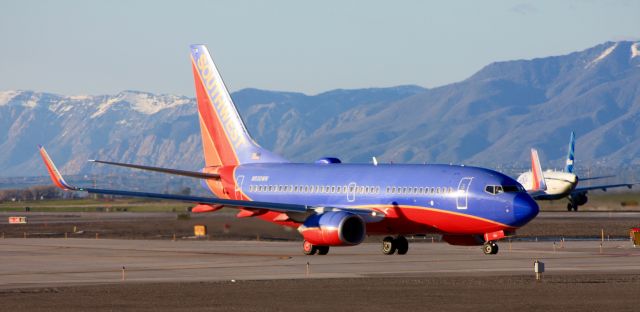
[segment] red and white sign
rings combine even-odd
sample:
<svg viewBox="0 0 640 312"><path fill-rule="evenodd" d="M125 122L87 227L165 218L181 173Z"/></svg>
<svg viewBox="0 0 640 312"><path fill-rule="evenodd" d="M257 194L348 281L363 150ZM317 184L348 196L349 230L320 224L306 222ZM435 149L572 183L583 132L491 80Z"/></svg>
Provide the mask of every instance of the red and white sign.
<svg viewBox="0 0 640 312"><path fill-rule="evenodd" d="M26 217L12 216L8 218L9 223L12 224L25 224L27 223L27 219Z"/></svg>

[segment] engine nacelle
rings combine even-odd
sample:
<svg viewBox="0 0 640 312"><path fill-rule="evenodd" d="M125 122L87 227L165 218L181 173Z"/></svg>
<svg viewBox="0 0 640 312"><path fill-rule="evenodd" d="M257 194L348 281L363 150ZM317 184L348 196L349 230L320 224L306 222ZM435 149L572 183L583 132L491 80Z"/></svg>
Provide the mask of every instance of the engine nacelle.
<svg viewBox="0 0 640 312"><path fill-rule="evenodd" d="M332 211L319 214L314 214L308 217L304 223L298 229L303 236L305 240L314 245L327 246L346 246L359 244L364 240L366 233L365 223L362 218L354 214L342 211Z"/></svg>
<svg viewBox="0 0 640 312"><path fill-rule="evenodd" d="M338 164L342 163L340 159L333 157L324 157L326 158L321 158L316 161L315 163L318 164Z"/></svg>
<svg viewBox="0 0 640 312"><path fill-rule="evenodd" d="M570 196L570 201L577 206L580 206L586 204L588 200L588 198L586 195L586 193L578 193Z"/></svg>

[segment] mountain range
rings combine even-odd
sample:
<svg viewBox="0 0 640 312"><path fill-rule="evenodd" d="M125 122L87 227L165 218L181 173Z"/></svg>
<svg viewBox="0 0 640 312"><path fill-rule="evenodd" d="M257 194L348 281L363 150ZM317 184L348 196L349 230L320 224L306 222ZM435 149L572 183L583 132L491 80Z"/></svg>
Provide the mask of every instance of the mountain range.
<svg viewBox="0 0 640 312"><path fill-rule="evenodd" d="M619 167L640 166L640 43L627 41L607 42L585 50L559 56L491 63L463 81L431 89L413 86L348 90L338 89L314 95L253 89L244 89L231 94L249 130L259 144L294 161L310 162L321 157L334 156L346 162L370 162L372 155L382 162L437 163L460 163L493 167L510 166L527 167L530 147L538 147L545 167L562 167L571 130L577 133L576 160L578 167L597 166ZM65 174L104 173L107 167L87 163L88 158L196 170L203 166L195 100L188 97L127 91L114 95L84 96L64 96L40 91L0 91L0 176L37 176L45 173L36 152L36 145L43 143Z"/></svg>

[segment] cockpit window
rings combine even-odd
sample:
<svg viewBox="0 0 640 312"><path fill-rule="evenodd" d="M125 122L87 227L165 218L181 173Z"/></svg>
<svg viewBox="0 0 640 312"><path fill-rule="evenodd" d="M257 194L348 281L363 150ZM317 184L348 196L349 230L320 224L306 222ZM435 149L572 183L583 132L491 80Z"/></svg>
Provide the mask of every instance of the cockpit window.
<svg viewBox="0 0 640 312"><path fill-rule="evenodd" d="M505 192L505 193L509 193L524 192L524 188L522 186L518 185L487 185L485 188L485 192L495 195Z"/></svg>
<svg viewBox="0 0 640 312"><path fill-rule="evenodd" d="M523 187L519 185L503 185L502 187L504 191L505 192L509 193L522 192L524 191Z"/></svg>

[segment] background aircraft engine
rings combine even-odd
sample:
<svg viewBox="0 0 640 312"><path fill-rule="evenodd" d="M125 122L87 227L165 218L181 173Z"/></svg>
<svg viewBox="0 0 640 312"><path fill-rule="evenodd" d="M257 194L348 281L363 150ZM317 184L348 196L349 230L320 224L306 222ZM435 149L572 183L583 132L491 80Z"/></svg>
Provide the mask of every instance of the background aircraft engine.
<svg viewBox="0 0 640 312"><path fill-rule="evenodd" d="M304 239L314 245L327 246L344 246L360 244L364 240L366 232L365 228L365 224L361 217L351 213L340 211L335 212L328 212L320 214L316 214L309 216L302 226L298 229L304 237Z"/></svg>
<svg viewBox="0 0 640 312"><path fill-rule="evenodd" d="M588 200L588 198L586 195L586 193L576 193L578 194L573 194L569 196L572 203L573 203L578 206L580 206L586 204Z"/></svg>

